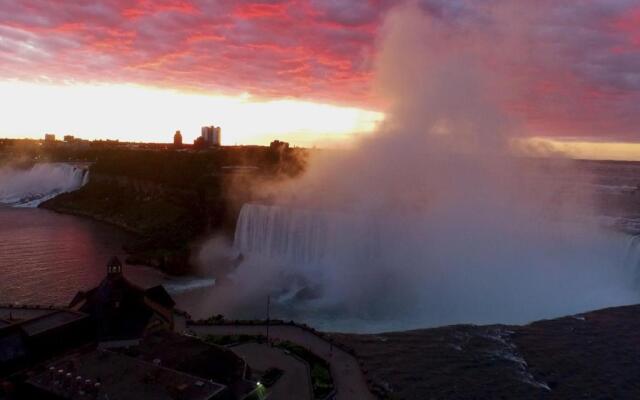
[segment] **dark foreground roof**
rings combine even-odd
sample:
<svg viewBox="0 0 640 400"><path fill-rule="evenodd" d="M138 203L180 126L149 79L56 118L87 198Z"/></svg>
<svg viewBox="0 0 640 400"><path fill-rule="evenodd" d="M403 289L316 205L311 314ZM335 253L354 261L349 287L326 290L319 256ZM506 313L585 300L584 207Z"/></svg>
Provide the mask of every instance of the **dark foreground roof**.
<svg viewBox="0 0 640 400"><path fill-rule="evenodd" d="M1 311L6 314L19 317L19 318L1 320L0 329L0 373L6 373L73 346L85 343L90 337L87 327L88 318L87 314L69 310L41 309L13 307L9 308L5 307Z"/></svg>
<svg viewBox="0 0 640 400"><path fill-rule="evenodd" d="M145 338L139 345L125 350L126 354L133 356L146 361L160 360L163 365L193 375L227 384L243 377L245 362L228 348L208 345L201 340L167 331L159 331Z"/></svg>
<svg viewBox="0 0 640 400"><path fill-rule="evenodd" d="M158 286L145 290L128 281L122 274L109 275L95 288L87 292L79 292L70 303L70 308L76 308L90 315L95 326L99 340L117 340L136 339L142 336L152 316L156 315L160 318L167 318L162 315L155 314L154 309L148 305L148 301L168 310L173 308L174 302L162 286Z"/></svg>
<svg viewBox="0 0 640 400"><path fill-rule="evenodd" d="M146 297L151 300L160 305L166 308L172 308L176 305L174 301L162 285L158 285L148 289L145 292Z"/></svg>
<svg viewBox="0 0 640 400"><path fill-rule="evenodd" d="M87 353L71 355L46 364L39 373L26 380L34 395L54 395L64 399L106 398L124 400L140 400L144 399L165 400L204 400L215 399L226 391L226 386L207 381L190 375L108 351L98 350Z"/></svg>
<svg viewBox="0 0 640 400"><path fill-rule="evenodd" d="M209 345L198 339L166 331L158 331L146 337L137 346L118 350L124 354L149 362L155 361L166 367L226 385L235 398L242 399L250 392L255 389L255 383L244 380L246 365L243 359L227 348Z"/></svg>

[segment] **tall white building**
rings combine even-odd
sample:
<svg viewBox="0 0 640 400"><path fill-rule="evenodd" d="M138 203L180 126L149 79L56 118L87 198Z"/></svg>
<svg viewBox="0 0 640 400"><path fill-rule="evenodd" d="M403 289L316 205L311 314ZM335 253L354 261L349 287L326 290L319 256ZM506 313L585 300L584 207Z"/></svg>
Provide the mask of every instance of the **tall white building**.
<svg viewBox="0 0 640 400"><path fill-rule="evenodd" d="M221 146L221 127L210 126L206 126L201 128L201 135L205 142L209 146Z"/></svg>

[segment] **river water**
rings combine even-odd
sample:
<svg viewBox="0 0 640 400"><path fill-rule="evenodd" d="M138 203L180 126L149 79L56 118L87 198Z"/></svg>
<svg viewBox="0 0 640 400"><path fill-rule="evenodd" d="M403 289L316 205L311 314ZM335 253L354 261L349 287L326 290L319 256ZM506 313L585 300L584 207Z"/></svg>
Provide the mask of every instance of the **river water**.
<svg viewBox="0 0 640 400"><path fill-rule="evenodd" d="M359 224L348 218L258 205L246 205L241 214L233 248L246 259L231 276L213 287L214 279L193 277L173 278L147 267L125 266L124 272L128 279L143 287L163 284L181 309L199 319L220 313L229 318L249 319L266 317L298 320L324 330L365 332L408 329L456 323L518 323L640 301L640 239L608 230L566 229L541 230L522 236L517 224L503 235L479 233L474 238L464 224L450 234L432 224L419 224L422 230L405 235L403 229L376 229L368 224ZM72 190L85 183L87 177L75 168L56 165L53 176L45 167L3 175L0 203L11 204L16 207L0 207L0 303L67 305L77 291L93 288L105 275L107 262L112 255L125 256L122 245L132 239L129 234L111 226L88 219L31 207L54 194ZM414 258L395 265L391 274L376 264L395 249L401 249L392 259ZM421 260L428 260L427 266L404 271L399 267L418 265ZM202 265L215 267L217 261L204 258ZM501 262L483 262L488 256ZM411 311L409 306L418 304L418 309ZM419 246L407 246L417 240ZM451 246L461 240L460 247Z"/></svg>
<svg viewBox="0 0 640 400"><path fill-rule="evenodd" d="M116 255L124 259L125 255L121 245L131 239L131 235L114 227L87 219L36 208L16 208L0 207L0 303L36 304L41 305L67 305L78 290L88 290L97 285L106 273L106 264L111 256ZM187 293L193 288L210 285L212 281L192 278L170 278L159 272L148 267L126 266L123 271L129 280L145 288L162 283L178 300L188 298Z"/></svg>

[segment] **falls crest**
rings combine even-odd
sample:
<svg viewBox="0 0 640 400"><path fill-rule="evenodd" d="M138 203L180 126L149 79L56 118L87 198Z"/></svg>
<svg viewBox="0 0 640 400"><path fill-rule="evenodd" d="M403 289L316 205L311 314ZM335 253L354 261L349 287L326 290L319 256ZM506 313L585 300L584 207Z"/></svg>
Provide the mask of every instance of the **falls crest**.
<svg viewBox="0 0 640 400"><path fill-rule="evenodd" d="M89 173L87 169L64 163L38 163L27 169L20 169L12 167L5 167L0 169L0 205L5 205L13 207L36 207L43 202L63 193L77 190L88 182Z"/></svg>
<svg viewBox="0 0 640 400"><path fill-rule="evenodd" d="M365 261L375 258L379 250L379 233L374 222L357 216L334 212L326 212L314 210L255 204L245 204L242 209L237 222L234 240L234 246L237 251L245 255L252 255L264 259L298 265L316 265L336 261L346 252L357 256L360 260Z"/></svg>

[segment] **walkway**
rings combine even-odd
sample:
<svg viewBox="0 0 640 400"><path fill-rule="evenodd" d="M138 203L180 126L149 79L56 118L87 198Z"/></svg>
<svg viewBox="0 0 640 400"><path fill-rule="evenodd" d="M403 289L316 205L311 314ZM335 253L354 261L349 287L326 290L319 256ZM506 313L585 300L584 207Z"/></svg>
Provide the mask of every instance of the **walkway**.
<svg viewBox="0 0 640 400"><path fill-rule="evenodd" d="M283 350L263 344L253 343L247 343L241 345L232 347L231 350L245 360L254 372L263 373L269 368L274 367L281 369L285 372L269 390L269 399L274 400L287 400L291 399L302 400L313 400L312 394L310 372L306 363L291 356L286 354Z"/></svg>
<svg viewBox="0 0 640 400"><path fill-rule="evenodd" d="M365 377L361 370L355 357L339 348L334 347L327 341L308 331L296 326L286 325L269 326L269 337L283 341L290 341L303 346L330 363L331 373L336 389L336 400L374 400L375 398L368 389ZM266 331L266 325L190 325L189 328L198 335L232 335L243 334L256 335L260 334L265 335Z"/></svg>

